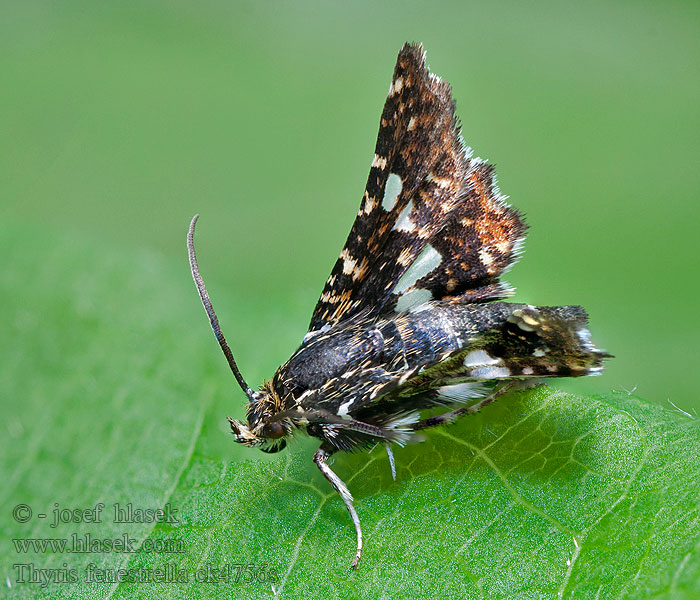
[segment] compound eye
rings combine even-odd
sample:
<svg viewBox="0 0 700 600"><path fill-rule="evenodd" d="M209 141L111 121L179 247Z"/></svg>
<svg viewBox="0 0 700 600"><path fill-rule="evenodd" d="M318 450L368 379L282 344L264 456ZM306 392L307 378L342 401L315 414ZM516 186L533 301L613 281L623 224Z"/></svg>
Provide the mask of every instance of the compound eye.
<svg viewBox="0 0 700 600"><path fill-rule="evenodd" d="M278 439L284 436L286 432L283 426L280 422L274 422L266 424L263 428L263 437L273 439Z"/></svg>

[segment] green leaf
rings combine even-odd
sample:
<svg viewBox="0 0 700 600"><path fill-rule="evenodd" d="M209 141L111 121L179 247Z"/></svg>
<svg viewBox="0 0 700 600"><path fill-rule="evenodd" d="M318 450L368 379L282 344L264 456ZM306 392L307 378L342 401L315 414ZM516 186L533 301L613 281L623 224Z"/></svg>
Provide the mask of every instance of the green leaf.
<svg viewBox="0 0 700 600"><path fill-rule="evenodd" d="M29 244L26 228L14 226L2 235L2 251L8 262L0 280L0 297L6 319L1 372L5 426L0 433L4 451L0 461L3 586L10 597L347 598L696 598L700 592L700 521L699 517L700 431L697 419L620 393L592 398L563 393L546 387L511 395L452 426L429 432L424 442L396 450L397 480L393 482L384 450L339 456L332 466L353 491L365 534L365 548L358 572L348 569L354 548L354 530L343 505L310 460L314 447L307 439L272 457L235 447L226 436L224 413L206 404L232 387L197 304L185 265L169 266L150 254L108 251L36 230ZM67 537L131 537L139 552L19 553L13 539ZM175 517L168 523L114 523L112 506L132 502L135 508L173 508ZM76 583L17 583L17 563L44 569L76 569ZM67 523L50 528L52 508L85 508L105 503L102 523ZM119 568L132 578L187 577L186 583L109 581ZM25 524L12 519L12 508L22 502L32 507L34 517Z"/></svg>
<svg viewBox="0 0 700 600"><path fill-rule="evenodd" d="M176 535L187 541L188 553L175 562L191 572L202 566L236 563L269 564L280 578L272 584L279 597L347 597L438 598L455 597L564 598L673 597L696 597L700 575L698 509L698 426L670 412L622 395L593 399L543 389L504 398L478 416L432 433L425 443L397 451L398 479L392 483L386 457L379 447L368 455L341 457L334 465L354 493L366 535L366 547L358 573L347 570L354 548L354 531L340 499L329 488L310 461L310 452L291 453L273 464L250 461L233 465L196 455L171 500L182 509L179 528L156 527L153 540ZM184 587L192 597L216 596L232 584L215 585L192 584ZM246 584L246 597L268 597L271 586ZM154 568L161 558L141 556L129 566ZM133 586L118 587L116 598L133 597Z"/></svg>

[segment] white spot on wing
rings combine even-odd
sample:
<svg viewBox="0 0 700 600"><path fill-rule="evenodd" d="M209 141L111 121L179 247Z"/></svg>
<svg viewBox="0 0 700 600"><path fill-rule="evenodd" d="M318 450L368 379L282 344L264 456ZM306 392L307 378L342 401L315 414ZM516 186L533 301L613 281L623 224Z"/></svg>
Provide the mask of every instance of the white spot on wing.
<svg viewBox="0 0 700 600"><path fill-rule="evenodd" d="M434 182L437 186L444 189L450 187L454 181L448 177L438 177L431 173L425 180Z"/></svg>
<svg viewBox="0 0 700 600"><path fill-rule="evenodd" d="M404 312L406 311L417 312L420 307L432 299L432 294L428 289L415 288L403 294L399 297L395 308L395 312Z"/></svg>
<svg viewBox="0 0 700 600"><path fill-rule="evenodd" d="M388 177L385 186L384 195L382 199L382 207L387 211L391 211L395 205L396 201L402 190L402 181L400 177L394 173L391 173Z"/></svg>
<svg viewBox="0 0 700 600"><path fill-rule="evenodd" d="M480 367L472 370L470 374L472 377L480 379L495 379L509 377L511 374L509 368L501 367L489 366L491 367Z"/></svg>
<svg viewBox="0 0 700 600"><path fill-rule="evenodd" d="M479 350L475 350L467 354L464 359L463 363L465 367L476 366L490 366L502 364L502 360L491 357L488 353L480 349Z"/></svg>
<svg viewBox="0 0 700 600"><path fill-rule="evenodd" d="M407 232L412 232L416 227L415 223L410 219L409 214L412 209L412 202L409 202L408 204L400 214L398 219L393 228L395 230Z"/></svg>
<svg viewBox="0 0 700 600"><path fill-rule="evenodd" d="M420 279L431 272L440 265L442 261L442 257L429 243L409 268L399 280L392 291L397 294L403 292L413 285Z"/></svg>
<svg viewBox="0 0 700 600"><path fill-rule="evenodd" d="M387 162L387 159L376 154L375 153L372 161L371 166L371 167L378 168L383 170L386 166Z"/></svg>
<svg viewBox="0 0 700 600"><path fill-rule="evenodd" d="M528 305L527 307L531 312L530 314L524 310L519 309L514 311L508 318L508 321L516 324L521 329L527 332L534 332L540 324L538 320L535 318L538 313L535 307Z"/></svg>
<svg viewBox="0 0 700 600"><path fill-rule="evenodd" d="M491 266L494 262L494 258L492 254L483 248L479 250L479 256L482 262L487 268Z"/></svg>
<svg viewBox="0 0 700 600"><path fill-rule="evenodd" d="M401 77L397 77L391 84L389 94L392 95L401 91L403 87L403 80Z"/></svg>
<svg viewBox="0 0 700 600"><path fill-rule="evenodd" d="M343 274L352 274L356 266L356 260L350 255L345 248L340 255L343 261Z"/></svg>

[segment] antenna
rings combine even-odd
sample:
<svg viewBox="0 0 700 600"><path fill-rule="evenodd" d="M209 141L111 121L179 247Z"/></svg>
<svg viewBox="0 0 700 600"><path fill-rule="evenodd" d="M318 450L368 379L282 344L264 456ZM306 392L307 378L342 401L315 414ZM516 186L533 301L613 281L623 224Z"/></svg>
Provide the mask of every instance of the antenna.
<svg viewBox="0 0 700 600"><path fill-rule="evenodd" d="M194 236L195 228L199 215L195 214L190 224L187 239L187 245L191 272L201 300L216 338L240 387L244 391L251 402L254 401L253 391L244 380L238 368L232 353L220 328L219 322L211 302L204 283L199 271L194 245Z"/></svg>

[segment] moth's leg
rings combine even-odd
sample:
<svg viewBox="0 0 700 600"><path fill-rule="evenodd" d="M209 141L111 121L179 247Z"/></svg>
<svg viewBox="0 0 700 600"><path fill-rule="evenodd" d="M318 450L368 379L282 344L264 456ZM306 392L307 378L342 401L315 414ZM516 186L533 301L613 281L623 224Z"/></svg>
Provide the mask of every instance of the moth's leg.
<svg viewBox="0 0 700 600"><path fill-rule="evenodd" d="M351 517L355 527L357 538L357 546L355 556L351 564L351 568L357 569L361 554L362 546L362 532L359 518L353 504L353 498L345 483L335 474L327 464L327 460L331 455L333 450L321 445L312 458L322 473L342 498Z"/></svg>
<svg viewBox="0 0 700 600"><path fill-rule="evenodd" d="M367 423L353 419L347 419L336 415L324 409L314 409L300 413L298 412L294 413L295 418L305 417L310 423L319 423L365 434L372 437L379 438L389 441L401 440L401 434L399 431Z"/></svg>
<svg viewBox="0 0 700 600"><path fill-rule="evenodd" d="M476 404L460 408L443 414L438 416L432 417L419 421L411 426L411 430L420 430L428 428L452 423L458 418L464 415L475 413L494 401L499 397L521 384L518 380L511 380L506 382Z"/></svg>
<svg viewBox="0 0 700 600"><path fill-rule="evenodd" d="M393 480L396 481L396 473L395 462L393 452L391 446L391 442L385 440L385 448L389 459L392 476Z"/></svg>

